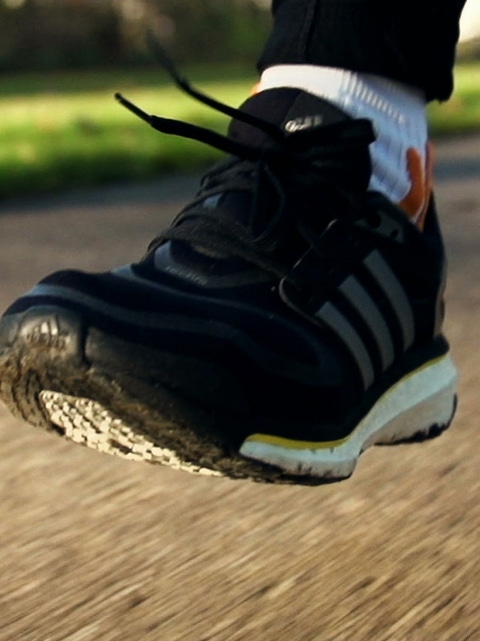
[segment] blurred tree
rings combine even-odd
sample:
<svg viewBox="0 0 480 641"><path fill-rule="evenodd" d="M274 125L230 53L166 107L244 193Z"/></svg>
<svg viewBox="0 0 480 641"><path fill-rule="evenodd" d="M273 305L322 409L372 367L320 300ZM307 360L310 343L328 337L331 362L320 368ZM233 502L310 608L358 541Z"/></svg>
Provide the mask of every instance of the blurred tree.
<svg viewBox="0 0 480 641"><path fill-rule="evenodd" d="M129 32L127 40L145 54L144 44L145 40L144 34L145 28L151 29L178 60L193 60L197 61L246 59L250 60L257 56L264 40L269 26L270 18L264 0L113 0L123 19L123 28Z"/></svg>
<svg viewBox="0 0 480 641"><path fill-rule="evenodd" d="M0 66L5 69L76 67L86 67L97 64L102 61L106 64L113 62L121 55L123 45L119 33L119 19L110 2L78 0L3 0L0 29Z"/></svg>
<svg viewBox="0 0 480 641"><path fill-rule="evenodd" d="M145 31L151 28L177 59L185 61L256 59L269 24L268 0L0 0L0 69L7 70L62 68L82 68L99 66L147 63L152 59L145 47Z"/></svg>

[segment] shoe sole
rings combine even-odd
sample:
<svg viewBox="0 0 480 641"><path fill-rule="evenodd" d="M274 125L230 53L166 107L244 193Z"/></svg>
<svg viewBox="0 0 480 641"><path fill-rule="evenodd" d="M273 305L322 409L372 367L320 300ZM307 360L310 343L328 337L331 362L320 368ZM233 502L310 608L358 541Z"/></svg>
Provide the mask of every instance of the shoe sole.
<svg viewBox="0 0 480 641"><path fill-rule="evenodd" d="M246 457L280 467L289 474L311 475L326 478L348 478L352 474L363 451L374 445L388 445L426 440L438 436L451 424L456 408L456 369L450 357L446 355L431 361L404 377L378 399L376 403L348 437L337 441L325 442L305 442L259 434L250 435L241 446L240 453Z"/></svg>
<svg viewBox="0 0 480 641"><path fill-rule="evenodd" d="M146 461L197 474L252 480L258 482L314 485L343 480L350 477L362 452L372 445L393 444L429 439L441 434L451 423L456 407L456 370L448 354L429 362L403 378L383 394L347 438L332 442L303 442L257 433L250 435L237 449L212 437L208 428L211 417L206 409L162 386L156 386L154 401L146 403L147 390L151 397L151 386L88 362L85 353L85 331L78 316L57 308L42 308L4 318L0 324L0 395L13 414L31 424L56 433L74 442L98 451L137 461Z"/></svg>

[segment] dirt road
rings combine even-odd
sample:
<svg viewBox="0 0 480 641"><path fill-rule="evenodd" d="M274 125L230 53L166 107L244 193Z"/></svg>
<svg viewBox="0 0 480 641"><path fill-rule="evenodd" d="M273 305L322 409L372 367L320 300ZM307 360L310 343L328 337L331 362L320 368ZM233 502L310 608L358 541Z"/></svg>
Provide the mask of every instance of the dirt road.
<svg viewBox="0 0 480 641"><path fill-rule="evenodd" d="M480 138L440 146L437 191L451 262L448 301L448 331L462 375L460 411L451 431L430 444L373 449L364 456L353 478L342 484L317 488L278 487L198 477L112 458L74 446L21 424L0 407L0 641L480 641L480 392L480 142ZM4 205L0 211L0 301L2 308L47 272L64 266L103 269L136 258L191 191L188 178L148 187L111 189L41 201Z"/></svg>

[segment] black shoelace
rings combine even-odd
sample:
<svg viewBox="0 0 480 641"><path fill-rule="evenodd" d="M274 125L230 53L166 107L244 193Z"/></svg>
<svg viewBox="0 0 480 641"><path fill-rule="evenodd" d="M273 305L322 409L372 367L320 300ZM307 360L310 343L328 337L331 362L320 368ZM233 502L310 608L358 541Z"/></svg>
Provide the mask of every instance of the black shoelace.
<svg viewBox="0 0 480 641"><path fill-rule="evenodd" d="M232 156L215 166L203 179L200 191L195 200L177 217L172 225L151 243L149 250L153 250L166 241L181 241L217 256L239 258L265 271L275 277L291 279L291 270L279 256L283 254L278 250L293 233L299 235L306 244L321 251L318 241L319 220L326 226L334 217L331 210L343 209L346 213L351 207L351 196L345 190L341 179L345 155L371 143L375 139L369 120L352 120L302 131L287 136L280 127L243 111L224 104L195 89L179 72L157 43L153 41L152 45L160 62L180 89L195 99L232 118L261 130L271 141L267 148L245 144L205 128L181 121L148 114L118 93L114 96L121 104L158 131L203 142ZM219 206L211 209L202 205L207 199L232 191L245 191L251 193L253 211L249 217L250 225L236 220ZM288 207L286 193L282 176L295 177L288 182L295 185L299 199L312 186L322 191L325 211L319 212L318 202L312 215L305 214L305 207ZM275 201L275 208L266 218L259 205L259 194L267 188ZM264 220L260 232L254 222L263 216Z"/></svg>

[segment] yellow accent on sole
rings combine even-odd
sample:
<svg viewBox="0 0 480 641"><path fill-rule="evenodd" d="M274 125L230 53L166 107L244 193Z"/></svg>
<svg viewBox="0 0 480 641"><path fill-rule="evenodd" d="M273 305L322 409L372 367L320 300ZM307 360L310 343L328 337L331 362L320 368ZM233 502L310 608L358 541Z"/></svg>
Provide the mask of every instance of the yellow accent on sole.
<svg viewBox="0 0 480 641"><path fill-rule="evenodd" d="M330 441L303 441L290 439L261 433L253 434L246 438L245 443L252 442L261 443L280 447L292 450L319 450L334 449L341 446L350 440L361 425L362 421L360 422L352 433L341 439ZM390 395L394 394L397 388L410 378L449 357L448 354L436 358L423 364L422 366L406 375L400 380L382 396L378 399L377 403L382 400L387 399Z"/></svg>
<svg viewBox="0 0 480 641"><path fill-rule="evenodd" d="M351 435L342 439L331 441L318 442L306 441L298 441L280 437L264 434L252 434L244 442L256 442L278 446L288 449L307 450L333 449L347 442L351 436Z"/></svg>

